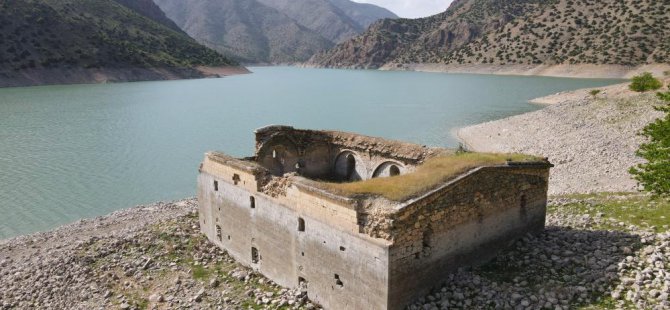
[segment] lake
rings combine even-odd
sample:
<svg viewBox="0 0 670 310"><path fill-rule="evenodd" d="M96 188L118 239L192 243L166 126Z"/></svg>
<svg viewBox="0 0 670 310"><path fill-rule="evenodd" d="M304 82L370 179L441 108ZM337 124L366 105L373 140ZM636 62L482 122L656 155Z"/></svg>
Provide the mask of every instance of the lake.
<svg viewBox="0 0 670 310"><path fill-rule="evenodd" d="M620 80L577 79L348 70L306 69L286 67L252 67L253 74L216 79L58 86L0 89L0 239L49 229L84 218L94 217L140 204L194 196L198 165L207 150L220 150L235 156L251 156L254 145L254 129L270 124L290 125L301 128L342 130L436 146L454 147L459 144L450 133L455 128L536 110L542 107L529 104L527 100L561 91L614 84Z"/></svg>

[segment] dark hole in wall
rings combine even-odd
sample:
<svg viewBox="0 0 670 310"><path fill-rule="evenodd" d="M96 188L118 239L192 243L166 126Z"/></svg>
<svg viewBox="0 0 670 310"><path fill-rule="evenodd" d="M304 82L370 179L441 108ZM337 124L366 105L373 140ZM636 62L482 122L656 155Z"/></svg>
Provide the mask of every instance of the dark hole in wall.
<svg viewBox="0 0 670 310"><path fill-rule="evenodd" d="M301 277L298 277L298 286L301 291L306 291L308 287L308 282L305 278Z"/></svg>
<svg viewBox="0 0 670 310"><path fill-rule="evenodd" d="M368 214L357 212L356 217L357 215L357 224L359 227L359 233L365 233L365 229L364 229L367 222Z"/></svg>
<svg viewBox="0 0 670 310"><path fill-rule="evenodd" d="M346 248L344 246L340 246L340 251L346 251Z"/></svg>
<svg viewBox="0 0 670 310"><path fill-rule="evenodd" d="M214 181L214 190L217 191L218 191L218 181Z"/></svg>
<svg viewBox="0 0 670 310"><path fill-rule="evenodd" d="M238 184L240 180L240 176L238 174L234 174L232 178L232 179L234 183L234 185L238 185Z"/></svg>
<svg viewBox="0 0 670 310"><path fill-rule="evenodd" d="M341 280L339 275L338 274L334 274L334 277L336 281L336 285L341 288L343 287L343 282Z"/></svg>
<svg viewBox="0 0 670 310"><path fill-rule="evenodd" d="M220 225L216 225L216 234L217 240L218 238L221 242L222 240L222 230Z"/></svg>
<svg viewBox="0 0 670 310"><path fill-rule="evenodd" d="M391 176L395 176L400 175L400 171L399 167L395 165L391 165L389 169L389 175Z"/></svg>
<svg viewBox="0 0 670 310"><path fill-rule="evenodd" d="M305 231L305 222L303 218L298 218L298 231L303 232Z"/></svg>
<svg viewBox="0 0 670 310"><path fill-rule="evenodd" d="M433 232L431 228L429 227L423 232L422 245L422 255L424 256L428 256L431 254L432 244L432 236Z"/></svg>
<svg viewBox="0 0 670 310"><path fill-rule="evenodd" d="M260 258L258 249L254 247L252 247L251 250L251 255L252 263L256 264L259 263Z"/></svg>
<svg viewBox="0 0 670 310"><path fill-rule="evenodd" d="M250 206L253 210L256 207L255 198L256 197L250 196Z"/></svg>

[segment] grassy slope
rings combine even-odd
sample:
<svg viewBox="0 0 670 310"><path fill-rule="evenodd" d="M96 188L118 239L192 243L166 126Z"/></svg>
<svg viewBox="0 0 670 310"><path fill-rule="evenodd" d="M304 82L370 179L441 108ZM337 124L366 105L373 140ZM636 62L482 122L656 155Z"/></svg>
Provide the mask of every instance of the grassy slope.
<svg viewBox="0 0 670 310"><path fill-rule="evenodd" d="M151 20L111 0L7 0L0 5L0 71L7 71L37 68L121 68L132 67L137 68L190 67L198 65L220 66L234 63L214 51L200 45L186 35Z"/></svg>
<svg viewBox="0 0 670 310"><path fill-rule="evenodd" d="M416 171L406 174L393 177L380 178L350 183L321 183L326 188L345 195L370 194L382 196L391 200L400 201L408 199L433 188L456 176L478 167L486 166L501 165L510 161L519 162L540 160L536 157L518 154L496 154L474 153L464 153L464 154L441 156L429 159L425 163L418 167Z"/></svg>

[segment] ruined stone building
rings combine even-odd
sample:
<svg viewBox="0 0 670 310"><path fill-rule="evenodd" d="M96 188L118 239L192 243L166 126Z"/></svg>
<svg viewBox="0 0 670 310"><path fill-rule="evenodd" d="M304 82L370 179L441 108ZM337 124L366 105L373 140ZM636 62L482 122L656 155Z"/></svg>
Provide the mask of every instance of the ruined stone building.
<svg viewBox="0 0 670 310"><path fill-rule="evenodd" d="M458 174L432 188L403 201L395 201L376 195L351 195L328 189L328 182L362 182L375 178L411 174L427 160L437 156L454 156L452 151L340 132L300 130L284 126L269 126L256 131L256 148L254 157L240 159L214 152L206 154L198 176L199 220L203 233L214 243L223 248L239 262L255 269L282 286L289 287L305 286L310 299L328 309L401 309L442 282L446 275L456 269L492 258L497 250L524 234L541 231L545 223L549 169L551 165L545 160L539 160L480 166Z"/></svg>

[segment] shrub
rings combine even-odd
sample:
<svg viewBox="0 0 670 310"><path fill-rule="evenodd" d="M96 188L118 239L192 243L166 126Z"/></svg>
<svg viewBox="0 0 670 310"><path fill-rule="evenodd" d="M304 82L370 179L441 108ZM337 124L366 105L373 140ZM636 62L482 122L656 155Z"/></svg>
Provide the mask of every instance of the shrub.
<svg viewBox="0 0 670 310"><path fill-rule="evenodd" d="M660 99L665 101L670 102L670 91L663 93L661 92L657 93L657 95ZM670 86L667 87L670 89Z"/></svg>
<svg viewBox="0 0 670 310"><path fill-rule="evenodd" d="M630 172L639 183L643 186L644 190L659 196L670 196L670 92L665 93L658 93L659 98L669 103L664 106L656 107L657 110L662 111L666 113L665 117L657 120L643 129L642 135L648 138L648 142L641 145L636 154L648 161L630 169Z"/></svg>
<svg viewBox="0 0 670 310"><path fill-rule="evenodd" d="M629 87L632 90L638 92L644 92L652 90L657 90L662 87L662 83L657 79L653 77L651 73L647 72L632 78L632 82Z"/></svg>
<svg viewBox="0 0 670 310"><path fill-rule="evenodd" d="M595 98L597 95L601 93L601 90L597 89L593 89L595 90L592 90L588 93Z"/></svg>

